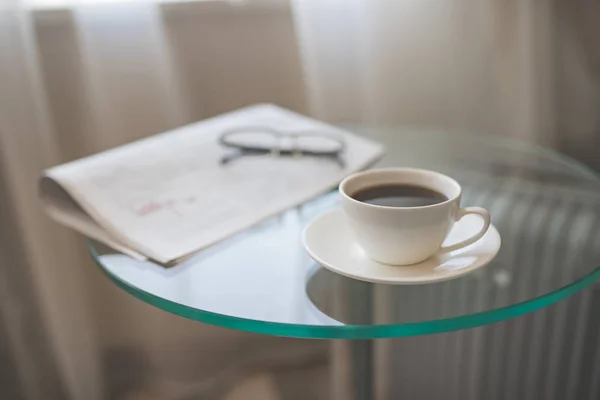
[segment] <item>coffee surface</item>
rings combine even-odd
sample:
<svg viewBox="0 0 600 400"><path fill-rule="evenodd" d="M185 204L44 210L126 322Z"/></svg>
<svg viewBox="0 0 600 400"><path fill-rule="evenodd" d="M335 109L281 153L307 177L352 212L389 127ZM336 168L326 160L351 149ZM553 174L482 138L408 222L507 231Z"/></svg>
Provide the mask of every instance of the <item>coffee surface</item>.
<svg viewBox="0 0 600 400"><path fill-rule="evenodd" d="M354 199L368 204L391 207L419 207L437 204L449 200L446 196L434 190L424 187L409 185L396 184L394 185L383 185L370 187L360 190L351 196Z"/></svg>

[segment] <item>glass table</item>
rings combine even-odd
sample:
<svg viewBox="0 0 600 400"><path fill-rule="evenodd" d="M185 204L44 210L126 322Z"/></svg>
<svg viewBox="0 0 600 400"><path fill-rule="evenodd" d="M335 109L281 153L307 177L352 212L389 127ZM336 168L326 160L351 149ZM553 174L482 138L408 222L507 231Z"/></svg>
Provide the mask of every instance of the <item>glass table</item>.
<svg viewBox="0 0 600 400"><path fill-rule="evenodd" d="M377 166L409 166L433 169L455 177L464 188L462 205L475 205L487 208L502 237L502 249L490 265L453 281L417 286L395 286L362 282L334 274L313 262L302 247L300 237L303 227L315 216L337 205L338 197L335 191L283 213L205 251L177 266L165 269L150 262L141 262L107 250L90 241L89 247L95 261L113 282L132 295L156 307L183 317L214 325L256 333L304 338L359 339L333 342L333 381L344 387L334 391L339 398L372 398L371 367L374 363L371 339L433 334L494 323L540 309L566 298L596 281L600 275L600 183L592 171L571 159L546 149L499 137L460 135L440 132L380 129L354 129L386 145L386 155Z"/></svg>

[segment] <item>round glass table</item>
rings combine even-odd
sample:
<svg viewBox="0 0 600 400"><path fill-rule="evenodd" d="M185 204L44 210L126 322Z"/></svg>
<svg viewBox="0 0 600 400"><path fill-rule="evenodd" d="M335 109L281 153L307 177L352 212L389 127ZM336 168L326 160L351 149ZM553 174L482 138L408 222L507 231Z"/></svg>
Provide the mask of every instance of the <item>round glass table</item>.
<svg viewBox="0 0 600 400"><path fill-rule="evenodd" d="M188 261L168 269L111 252L90 241L89 248L98 265L114 283L132 295L165 311L202 322L250 332L303 338L358 339L390 338L438 333L489 324L531 312L562 300L591 284L600 277L600 183L592 171L571 159L549 150L506 138L396 129L359 129L360 133L385 144L386 154L377 166L411 166L436 170L455 177L464 188L462 204L481 206L489 210L502 239L502 246L496 258L487 266L455 280L418 286L399 286L368 283L337 275L317 265L303 249L300 238L303 227L315 216L337 206L338 197L335 191L283 213L200 253ZM360 376L359 382L352 382L354 397L369 397L370 340L355 340L334 348L334 355L341 353L352 367L343 367L353 376Z"/></svg>

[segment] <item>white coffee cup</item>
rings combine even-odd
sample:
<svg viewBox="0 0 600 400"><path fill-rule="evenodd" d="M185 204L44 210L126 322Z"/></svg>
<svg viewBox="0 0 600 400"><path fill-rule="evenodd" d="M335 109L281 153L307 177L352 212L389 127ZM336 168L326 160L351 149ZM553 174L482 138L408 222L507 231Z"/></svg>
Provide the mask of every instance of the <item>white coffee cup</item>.
<svg viewBox="0 0 600 400"><path fill-rule="evenodd" d="M408 265L422 262L436 253L453 251L469 245L480 239L486 232L490 224L490 216L487 210L479 207L460 208L461 186L453 179L440 173L428 170L408 168L387 168L370 170L354 174L343 180L339 187L342 208L348 219L350 227L358 243L369 257L380 263L395 265ZM431 205L412 207L394 207L375 205L356 200L352 196L363 189L398 184L428 188L444 195L448 200ZM484 220L481 229L468 239L448 246L441 246L453 225L467 214L477 214Z"/></svg>

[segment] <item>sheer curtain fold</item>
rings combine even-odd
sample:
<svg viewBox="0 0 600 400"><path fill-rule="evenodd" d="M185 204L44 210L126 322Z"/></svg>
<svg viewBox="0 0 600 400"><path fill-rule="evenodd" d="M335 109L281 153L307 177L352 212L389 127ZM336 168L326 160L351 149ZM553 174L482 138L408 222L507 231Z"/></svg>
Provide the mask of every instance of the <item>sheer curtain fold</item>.
<svg viewBox="0 0 600 400"><path fill-rule="evenodd" d="M355 0L348 2L329 0L293 0L297 30L303 53L307 84L315 113L334 120L353 118L358 121L385 124L426 125L442 128L476 130L500 133L520 130L515 120L524 120L528 117L514 118L525 109L518 93L518 81L526 65L507 58L513 57L520 51L519 42L528 23L517 18L523 12L512 2L474 1L470 0L445 2L406 0L391 2L383 0Z"/></svg>
<svg viewBox="0 0 600 400"><path fill-rule="evenodd" d="M94 349L94 336L87 319L86 297L81 286L78 271L65 266L77 264L76 254L68 243L66 232L55 229L38 208L36 184L41 170L59 161L59 150L56 145L47 106L43 80L39 67L30 15L21 8L18 2L5 2L0 9L0 135L0 177L3 181L1 196L5 198L7 206L2 212L13 219L13 224L2 224L3 237L10 237L14 244L0 262L7 279L17 287L24 282L29 282L30 293L18 293L29 298L14 299L2 304L7 318L1 322L16 334L35 325L30 319L42 319L38 327L43 330L32 335L14 337L17 365L23 365L22 376L31 378L23 382L27 393L34 398L44 398L61 392L62 385L70 398L100 398L95 395L101 392L97 380L99 376ZM52 375L35 369L49 366L42 353L32 352L41 343L27 343L24 339L36 340L36 334L39 339L47 339L49 347L46 353L53 357L52 363L57 370L57 382L44 381L44 377ZM24 307L19 318L11 318L15 307Z"/></svg>
<svg viewBox="0 0 600 400"><path fill-rule="evenodd" d="M396 124L431 127L449 130L502 134L561 148L567 145L584 147L599 136L600 125L597 111L599 106L598 47L593 44L600 31L593 22L600 15L597 7L584 0L564 3L551 0L533 1L460 0L441 2L430 0L355 0L346 2L333 0L293 0L296 24L312 108L315 114L333 122L352 121L392 125Z"/></svg>
<svg viewBox="0 0 600 400"><path fill-rule="evenodd" d="M43 361L34 350L20 352L27 365L52 365L57 375L43 384L55 383L55 390L32 390L31 399L62 392L57 398L84 399L120 398L126 394L167 385L180 378L171 370L188 362L209 373L215 360L222 361L227 350L242 340L251 345L257 341L234 332L225 332L171 316L127 296L103 277L88 255L82 238L58 226L42 214L37 198L37 179L44 168L164 131L201 118L255 102L273 101L301 111L305 103L289 8L269 2L226 2L184 2L168 5L158 1L62 1L60 10L42 10L24 6L21 0L0 0L0 197L7 200L0 211L0 217L9 216L12 222L0 223L0 236L19 246L8 255L0 251L0 267L4 276L27 270L11 281L10 287L17 287L17 281L31 283L31 293L26 293L31 312L25 318L39 318L47 355ZM10 312L24 297L0 304L0 327L18 323ZM213 356L198 357L187 350L169 351L174 342L184 348L182 342L211 347ZM23 385L44 387L34 372ZM18 341L24 350L35 349L24 336ZM0 284L1 295L14 297L13 292ZM7 269L6 265L19 259L18 267ZM155 373L158 379L150 383L144 380ZM141 364L139 372L127 366Z"/></svg>
<svg viewBox="0 0 600 400"><path fill-rule="evenodd" d="M2 224L0 237L12 239L7 252L0 253L0 267L8 283L2 290L2 298L11 300L2 303L2 325L9 333L15 360L28 398L104 399L103 362L101 352L102 328L95 319L92 294L97 291L89 275L93 268L80 238L54 224L42 213L37 200L37 181L43 169L68 160L65 155L84 155L174 127L184 122L186 109L179 94L157 4L152 2L76 7L70 11L76 30L80 79L74 81L75 90L83 94L82 115L72 115L73 120L82 119L84 128L77 133L76 147L62 136L64 132L56 129L58 117L69 119L69 114L57 115L54 111L66 100L61 93L49 97L46 65L41 58L39 38L35 12L14 0L0 4L0 197L6 200L1 213L11 219L11 223ZM30 292L20 292L16 299L14 288L29 284ZM41 331L33 335L19 335L35 326ZM40 348L42 339L47 340L45 352L32 350ZM51 59L60 69L63 60ZM47 373L40 368L51 368L56 374ZM40 325L32 324L32 319L40 319ZM63 74L60 79L70 79Z"/></svg>
<svg viewBox="0 0 600 400"><path fill-rule="evenodd" d="M312 0L291 0L294 21L304 74L310 112L313 116L327 121L342 122L365 121L371 118L370 112L374 99L370 98L373 73L367 69L372 66L372 33L369 29L369 24L373 22L371 13L372 9L364 0L337 1L333 0L316 1Z"/></svg>
<svg viewBox="0 0 600 400"><path fill-rule="evenodd" d="M173 68L159 4L153 2L115 3L79 6L72 11L80 48L83 78L96 135L92 139L98 142L91 145L96 149L115 146L138 137L160 132L184 123L186 107L179 93L179 86Z"/></svg>

